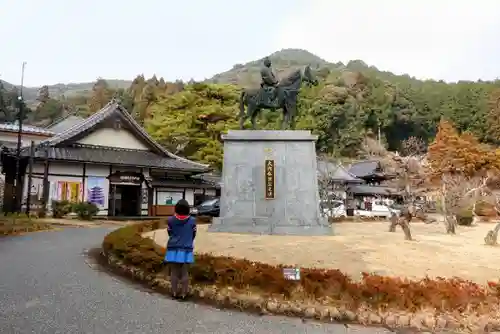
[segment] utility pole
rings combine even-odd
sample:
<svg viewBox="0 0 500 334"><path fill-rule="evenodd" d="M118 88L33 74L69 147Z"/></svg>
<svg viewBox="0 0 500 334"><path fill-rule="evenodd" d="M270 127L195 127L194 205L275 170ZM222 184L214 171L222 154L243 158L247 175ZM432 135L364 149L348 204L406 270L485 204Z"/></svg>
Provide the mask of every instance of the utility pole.
<svg viewBox="0 0 500 334"><path fill-rule="evenodd" d="M15 200L14 202L15 212L21 212L22 208L22 196L23 194L21 181L20 165L22 142L22 129L24 114L23 88L24 83L24 79L25 67L27 63L24 61L22 64L21 83L20 90L18 98L18 106L19 110L18 115L18 126L16 158L16 162L14 182L14 187L15 191L14 196ZM17 197L20 196L20 198Z"/></svg>

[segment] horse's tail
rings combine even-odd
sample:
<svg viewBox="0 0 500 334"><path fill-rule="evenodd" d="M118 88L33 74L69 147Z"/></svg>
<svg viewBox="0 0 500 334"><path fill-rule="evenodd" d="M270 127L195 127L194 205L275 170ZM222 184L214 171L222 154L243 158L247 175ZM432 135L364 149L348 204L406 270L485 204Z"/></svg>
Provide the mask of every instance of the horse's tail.
<svg viewBox="0 0 500 334"><path fill-rule="evenodd" d="M243 89L240 95L239 106L239 116L240 118L244 117L245 113L245 99L247 95L246 91L244 90Z"/></svg>

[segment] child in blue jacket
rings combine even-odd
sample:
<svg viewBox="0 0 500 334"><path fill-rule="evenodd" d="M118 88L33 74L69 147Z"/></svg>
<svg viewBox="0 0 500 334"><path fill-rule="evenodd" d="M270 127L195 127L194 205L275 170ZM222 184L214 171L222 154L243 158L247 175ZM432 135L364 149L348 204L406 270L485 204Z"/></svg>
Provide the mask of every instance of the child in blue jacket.
<svg viewBox="0 0 500 334"><path fill-rule="evenodd" d="M189 264L194 263L193 245L196 234L196 222L194 217L190 216L190 208L189 204L186 200L182 199L175 204L175 215L168 218L167 222L168 226L167 228L169 237L167 245L167 251L165 257L165 262L169 263L172 294L174 298L184 300L188 294L189 286ZM181 291L178 290L179 281L181 284Z"/></svg>

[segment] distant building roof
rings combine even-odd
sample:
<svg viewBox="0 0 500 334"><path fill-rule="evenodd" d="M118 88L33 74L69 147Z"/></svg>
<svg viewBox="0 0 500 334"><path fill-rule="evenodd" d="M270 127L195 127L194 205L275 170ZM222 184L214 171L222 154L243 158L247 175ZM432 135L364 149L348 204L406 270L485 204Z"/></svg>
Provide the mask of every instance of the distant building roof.
<svg viewBox="0 0 500 334"><path fill-rule="evenodd" d="M199 179L203 182L209 184L210 184L218 188L219 188L222 180L221 181L221 176L214 173L204 173L202 174L196 175L191 178Z"/></svg>
<svg viewBox="0 0 500 334"><path fill-rule="evenodd" d="M48 126L47 129L57 134L61 133L72 127L77 124L82 122L86 119L84 118L71 114L63 118Z"/></svg>
<svg viewBox="0 0 500 334"><path fill-rule="evenodd" d="M357 183L362 183L365 182L348 171L341 165L336 163L326 161L318 160L317 165L318 173L322 174L328 177L334 182Z"/></svg>
<svg viewBox="0 0 500 334"><path fill-rule="evenodd" d="M369 160L365 161L362 161L354 163L350 166L348 171L352 174L359 178L367 177L377 173L378 172L380 172L380 165L379 161L373 160Z"/></svg>
<svg viewBox="0 0 500 334"><path fill-rule="evenodd" d="M394 188L380 186L358 185L354 185L356 186L350 186L347 191L358 195L381 195L386 196L393 195L399 195L402 193L401 192Z"/></svg>
<svg viewBox="0 0 500 334"><path fill-rule="evenodd" d="M54 132L48 129L43 128L29 125L25 125L23 124L22 128L22 132L26 134L34 134L50 136L54 135ZM19 127L18 123L0 123L0 131L13 132L17 132L19 131Z"/></svg>

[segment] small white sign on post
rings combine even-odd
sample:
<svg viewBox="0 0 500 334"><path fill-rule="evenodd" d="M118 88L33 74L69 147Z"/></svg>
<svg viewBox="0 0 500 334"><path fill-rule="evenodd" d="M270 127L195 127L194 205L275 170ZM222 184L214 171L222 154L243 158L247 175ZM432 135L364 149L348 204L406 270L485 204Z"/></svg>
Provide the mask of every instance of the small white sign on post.
<svg viewBox="0 0 500 334"><path fill-rule="evenodd" d="M299 281L300 281L300 269L298 268L283 268L283 275L286 280Z"/></svg>

